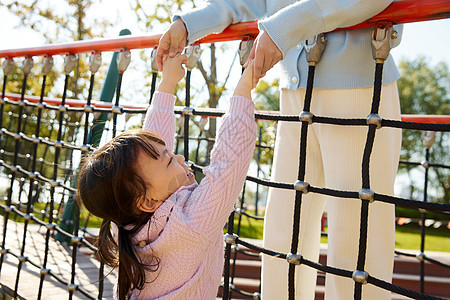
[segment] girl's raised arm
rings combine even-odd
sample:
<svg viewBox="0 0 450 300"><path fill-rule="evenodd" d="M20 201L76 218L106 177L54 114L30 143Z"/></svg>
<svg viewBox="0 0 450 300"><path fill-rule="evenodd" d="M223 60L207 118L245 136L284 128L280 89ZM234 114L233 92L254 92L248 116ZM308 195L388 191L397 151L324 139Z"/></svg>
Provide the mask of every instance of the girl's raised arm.
<svg viewBox="0 0 450 300"><path fill-rule="evenodd" d="M175 117L174 110L175 96L171 94L163 92L157 91L154 95L152 103L148 109L144 121L143 128L150 130L156 133L165 143L168 150L173 152L175 135Z"/></svg>
<svg viewBox="0 0 450 300"><path fill-rule="evenodd" d="M151 105L148 110L144 121L143 128L151 130L164 140L166 147L169 151L173 152L174 139L175 133L175 115L173 110L175 101L175 97L173 93L177 83L184 77L185 71L183 67L187 60L186 55L177 55L172 58L165 58L164 68L161 81L155 94Z"/></svg>
<svg viewBox="0 0 450 300"><path fill-rule="evenodd" d="M184 209L183 213L188 215L187 224L190 229L206 239L216 237L215 233L220 232L224 225L229 215L233 211L235 202L241 192L254 150L256 139L256 123L254 117L254 104L251 99L251 91L254 87L252 77L252 63L250 63L240 80L230 101L230 108L223 118L211 156L211 164L202 171L205 175L198 187L192 192L190 204Z"/></svg>

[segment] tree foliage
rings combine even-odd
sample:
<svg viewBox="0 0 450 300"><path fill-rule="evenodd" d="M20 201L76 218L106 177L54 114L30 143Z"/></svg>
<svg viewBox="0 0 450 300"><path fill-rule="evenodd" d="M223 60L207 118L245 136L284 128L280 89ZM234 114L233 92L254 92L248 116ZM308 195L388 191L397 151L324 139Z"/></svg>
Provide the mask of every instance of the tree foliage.
<svg viewBox="0 0 450 300"><path fill-rule="evenodd" d="M58 43L92 39L94 37L102 36L106 29L111 23L104 18L91 17L90 9L95 1L87 0L70 0L54 2L39 0L31 1L1 1L0 6L5 6L8 10L19 18L21 26L24 26L42 35L42 44L47 43ZM88 95L85 92L89 83L89 69L88 60L84 58L84 54L82 59L78 58L76 67L73 72L73 75L68 87L70 98L83 99ZM54 97L61 97L61 88L57 87L50 90L50 94ZM62 66L55 64L53 75L61 74Z"/></svg>
<svg viewBox="0 0 450 300"><path fill-rule="evenodd" d="M429 63L427 59L423 57L419 57L411 61L403 60L398 65L402 75L398 82L399 93L401 102L401 108L402 114L450 115L450 75L448 65L442 62L433 67ZM450 203L450 173L449 169L431 167L429 173L429 190L433 191L430 195L431 200ZM403 130L401 160L419 162L425 160L425 149L422 143L421 131ZM430 150L430 162L438 164L450 165L449 148L450 150L450 137L448 132L438 132L434 143ZM400 164L399 168L400 172L408 175L410 183L409 189L411 198L422 199L423 185L423 176L419 176L420 172L417 172L417 167Z"/></svg>
<svg viewBox="0 0 450 300"><path fill-rule="evenodd" d="M42 44L68 42L91 39L96 36L101 36L110 23L105 19L101 19L94 17L86 18L94 1L84 0L71 0L54 2L41 0L31 1L2 1L0 5L5 7L20 20L20 26L28 28L42 35ZM27 79L27 85L23 87L24 76L21 66L22 59L15 59L15 66L7 78L6 93L10 93L30 95L40 95L42 86L41 63L42 58L35 57L32 72ZM68 83L67 98L86 99L90 80L89 63L85 54L78 55L77 63L70 75ZM62 97L65 75L62 71L64 65L58 61L59 55L55 60L55 64L51 72L47 75L44 95L54 98ZM36 171L48 178L53 178L54 147L42 144L38 146L37 155L38 162ZM43 110L40 128L40 136L47 137L51 140L57 140L58 123L53 121L58 119L58 113L51 110ZM62 130L62 141L73 142L77 135L82 114L76 113L68 113L64 115ZM24 116L23 127L19 130L29 136L35 135L37 123L37 109L27 108ZM4 115L2 126L13 132L17 131L18 116L19 108L6 106L4 110L10 113ZM61 168L57 175L66 177L71 175L72 151L68 149L62 149L59 161ZM21 142L18 165L30 167L32 148L32 143ZM14 151L14 140L5 136L2 140L2 158L11 163ZM100 83L101 75L96 78L96 84Z"/></svg>

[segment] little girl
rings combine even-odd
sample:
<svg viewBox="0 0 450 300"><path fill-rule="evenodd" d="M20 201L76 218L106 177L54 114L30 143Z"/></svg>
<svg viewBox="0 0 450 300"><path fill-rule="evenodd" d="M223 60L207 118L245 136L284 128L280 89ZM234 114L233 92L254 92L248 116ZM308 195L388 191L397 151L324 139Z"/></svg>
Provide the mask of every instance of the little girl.
<svg viewBox="0 0 450 300"><path fill-rule="evenodd" d="M93 214L103 219L98 238L99 255L106 264L119 269L116 296L120 299L215 299L222 275L223 261L223 227L242 188L253 152L256 138L256 124L254 118L254 103L250 100L253 87L251 65L243 74L230 101L230 108L223 118L214 148L211 153L211 164L203 170L205 176L199 185L184 163L184 156L172 154L175 130L175 117L173 110L175 99L173 92L177 83L185 74L183 66L186 62L186 56L178 55L165 61L160 84L145 118L143 129L125 132L114 138L87 158L78 176L78 191L82 204Z"/></svg>

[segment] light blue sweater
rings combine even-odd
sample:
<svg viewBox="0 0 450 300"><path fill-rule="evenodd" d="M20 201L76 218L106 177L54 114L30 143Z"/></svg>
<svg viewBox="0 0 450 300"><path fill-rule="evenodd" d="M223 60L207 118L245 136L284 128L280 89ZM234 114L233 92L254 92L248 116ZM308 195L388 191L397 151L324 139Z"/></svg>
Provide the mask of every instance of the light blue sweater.
<svg viewBox="0 0 450 300"><path fill-rule="evenodd" d="M335 89L368 87L373 85L374 79L375 62L372 57L371 42L373 28L330 32L337 28L348 27L359 23L381 12L390 4L393 0L305 0L301 1L289 0L212 0L206 2L204 6L184 14L179 15L186 25L188 32L188 44L210 33L223 31L229 25L244 21L259 20L259 27L267 32L283 54L283 59L280 63L280 88L295 89L306 86L308 64L306 60L304 48L304 41L326 31L328 40L326 50L316 68L315 87ZM398 79L400 75L391 55L390 56L385 62L383 77L383 84L388 84ZM392 46L397 46L401 40L402 26L397 24L395 28L399 34Z"/></svg>

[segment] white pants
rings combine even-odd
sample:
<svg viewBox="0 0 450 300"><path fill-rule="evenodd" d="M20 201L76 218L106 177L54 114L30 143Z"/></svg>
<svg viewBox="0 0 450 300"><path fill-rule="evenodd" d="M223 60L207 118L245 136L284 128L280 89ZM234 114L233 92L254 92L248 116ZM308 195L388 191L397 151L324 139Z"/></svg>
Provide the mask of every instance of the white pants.
<svg viewBox="0 0 450 300"><path fill-rule="evenodd" d="M350 191L358 191L362 188L361 169L362 158L367 134L368 126L343 126L313 123L308 129L306 170L305 181L313 186ZM358 250L361 200L357 199L344 199L309 193L302 198L298 252L305 258L317 262L319 257L321 217L326 204L328 217L328 242L327 265L352 271L356 269ZM367 254L366 258L365 269L370 275L388 282L392 281L395 224L394 219L394 206L376 201L369 205ZM292 236L295 191L272 188L269 190L264 227L263 247L289 254ZM370 161L370 188L377 193L393 195L393 187L398 164L401 141L401 129L381 128L376 131L375 141ZM311 104L311 112L318 116L350 118L366 118L370 112L373 88L335 90L325 89L314 89ZM301 123L281 122L278 125L272 174L272 180L293 183L297 181ZM285 260L264 255L262 269L262 299L267 300L288 299L288 264ZM295 281L296 299L314 299L317 271L305 265L296 266ZM353 299L354 283L352 279L326 274L326 283L325 299L342 300ZM396 82L382 88L381 100L379 112L382 118L400 120L400 107ZM281 90L281 113L291 115L301 113L303 106L305 89L294 90ZM390 292L368 284L363 286L362 295L363 299L390 299Z"/></svg>

